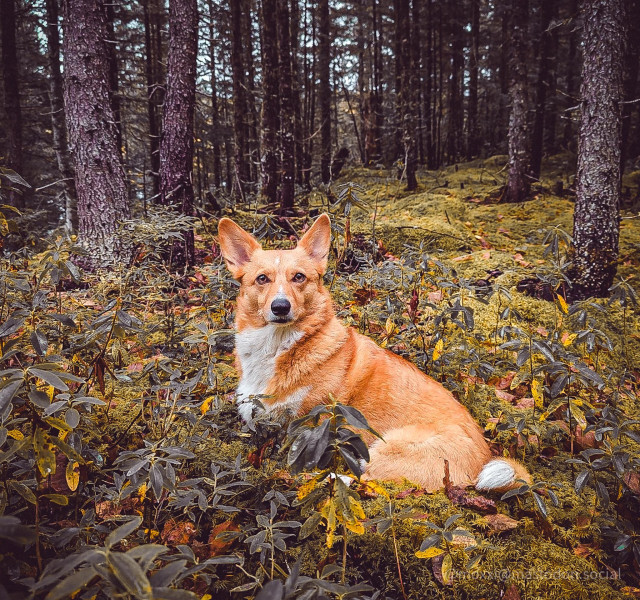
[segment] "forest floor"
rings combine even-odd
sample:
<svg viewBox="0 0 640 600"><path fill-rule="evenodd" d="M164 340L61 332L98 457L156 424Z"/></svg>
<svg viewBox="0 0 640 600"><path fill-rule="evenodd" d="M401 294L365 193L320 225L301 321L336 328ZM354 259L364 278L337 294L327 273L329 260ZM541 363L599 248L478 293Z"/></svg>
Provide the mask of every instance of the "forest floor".
<svg viewBox="0 0 640 600"><path fill-rule="evenodd" d="M236 415L232 394L237 378L233 364L233 300L237 288L222 264L215 238L216 220L202 222L196 239L202 261L190 277L176 279L152 261L152 247L141 248L132 268L87 278L88 288L67 290L52 277L54 267L64 272L68 250L63 246L13 268L34 283L30 292L11 288L6 305L30 304L30 326L7 333L25 347L22 364L44 362L81 379L64 383L40 370L32 374L35 387L50 397L35 409L49 425L45 437L56 427L88 463L80 470L76 454L59 444L48 477L44 477L45 444L34 441L35 461L6 466L21 498L8 496L13 507L32 498L18 484L34 487L40 498L38 559L29 550L1 560L38 579L43 562L70 554L83 543L102 543L114 520L140 514L146 525L130 545L159 542L199 572L170 583L205 598L252 598L269 577L284 577L298 559L303 574L352 587L364 582L391 598L615 598L640 596L640 435L633 419L640 419L640 317L635 294L640 291L640 221L635 210L622 212L617 290L610 299L567 305L565 284L572 222L572 197L551 194L559 179L568 190L569 159L560 155L549 162L530 202L513 205L499 204L495 195L503 181L503 156L419 175L419 189L409 194L390 171L352 168L333 187L334 250L327 279L341 319L406 358L450 389L480 423L495 453L523 460L535 481L507 498L450 487L432 495L409 483L353 488L353 514L337 519L345 528L333 531L321 503L304 502L314 482L312 475L293 476L288 468L279 425L267 421L248 428ZM254 210L229 215L282 248L292 243L276 220ZM305 197L313 214L327 210L326 194L316 190ZM41 580L40 594L62 578L59 567ZM11 417L26 428L24 405L15 399ZM289 220L297 232L313 220L303 216ZM18 440L21 432L8 420L9 439ZM189 457L170 454L175 446L188 450ZM86 397L98 398L99 406L81 402ZM636 193L633 173L625 183ZM278 539L277 531L294 534Z"/></svg>

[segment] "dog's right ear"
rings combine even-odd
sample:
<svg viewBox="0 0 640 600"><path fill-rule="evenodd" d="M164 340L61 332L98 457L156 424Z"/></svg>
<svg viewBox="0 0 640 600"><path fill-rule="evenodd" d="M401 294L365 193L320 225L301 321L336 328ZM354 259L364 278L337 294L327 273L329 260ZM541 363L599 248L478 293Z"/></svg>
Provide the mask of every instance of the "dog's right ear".
<svg viewBox="0 0 640 600"><path fill-rule="evenodd" d="M219 222L218 227L218 233L221 251L230 272L235 279L240 279L244 272L244 268L249 261L254 252L261 247L258 241L251 235L230 219L226 218L222 218Z"/></svg>

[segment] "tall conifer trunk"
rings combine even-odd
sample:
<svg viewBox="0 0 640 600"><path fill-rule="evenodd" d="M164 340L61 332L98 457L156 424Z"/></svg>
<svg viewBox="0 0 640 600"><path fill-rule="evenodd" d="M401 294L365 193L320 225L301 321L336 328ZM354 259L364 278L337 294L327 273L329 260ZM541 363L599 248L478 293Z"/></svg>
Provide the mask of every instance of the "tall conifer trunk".
<svg viewBox="0 0 640 600"><path fill-rule="evenodd" d="M574 299L607 295L615 274L618 255L619 225L621 130L621 110L626 18L624 0L584 0L583 64L581 88L581 113L574 226L574 269L572 294Z"/></svg>

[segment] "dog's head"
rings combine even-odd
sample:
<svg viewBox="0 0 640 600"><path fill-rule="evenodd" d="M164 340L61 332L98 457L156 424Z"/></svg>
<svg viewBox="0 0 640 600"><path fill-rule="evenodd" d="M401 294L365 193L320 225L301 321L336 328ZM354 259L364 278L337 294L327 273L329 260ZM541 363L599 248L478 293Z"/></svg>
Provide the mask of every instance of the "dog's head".
<svg viewBox="0 0 640 600"><path fill-rule="evenodd" d="M286 325L300 321L315 311L325 296L321 278L326 270L331 237L331 227L328 215L322 214L292 250L264 250L256 239L233 221L227 218L220 219L218 230L222 254L231 273L241 284L238 305L239 316L250 326L259 327L269 323Z"/></svg>

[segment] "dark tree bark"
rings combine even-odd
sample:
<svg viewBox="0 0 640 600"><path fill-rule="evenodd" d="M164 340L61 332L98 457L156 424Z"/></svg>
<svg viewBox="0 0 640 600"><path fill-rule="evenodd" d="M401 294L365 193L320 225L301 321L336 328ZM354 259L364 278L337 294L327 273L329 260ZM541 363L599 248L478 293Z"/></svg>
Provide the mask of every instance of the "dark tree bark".
<svg viewBox="0 0 640 600"><path fill-rule="evenodd" d="M462 81L464 65L464 33L460 11L460 0L452 0L449 4L450 18L451 62L449 82L448 115L449 119L447 133L447 156L449 163L457 162L461 153L461 142L463 138L463 85Z"/></svg>
<svg viewBox="0 0 640 600"><path fill-rule="evenodd" d="M110 100L116 126L117 136L117 144L121 158L124 150L121 103L119 87L119 69L114 22L115 18L114 4L109 0L104 3L107 30L106 47L108 55L109 65L109 74Z"/></svg>
<svg viewBox="0 0 640 600"><path fill-rule="evenodd" d="M147 87L147 114L149 134L150 169L151 173L153 196L157 197L160 192L159 172L160 168L161 107L163 94L161 65L163 58L161 54L162 47L160 26L162 8L158 5L157 0L144 0L143 5L144 14L145 48L146 57L145 66L145 71Z"/></svg>
<svg viewBox="0 0 640 600"><path fill-rule="evenodd" d="M256 166L259 160L258 123L255 101L255 72L253 50L253 42L252 27L253 19L252 10L253 0L243 0L244 4L242 9L244 62L246 69L246 96L247 112L245 116L247 175L247 181L253 183L257 178L257 170Z"/></svg>
<svg viewBox="0 0 640 600"><path fill-rule="evenodd" d="M7 148L2 154L6 154L6 165L23 176L22 119L19 85L20 78L19 74L16 41L15 0L0 0L0 17L2 33L2 62L4 89L4 106L7 119ZM19 208L24 208L24 195L11 191L7 194L9 203Z"/></svg>
<svg viewBox="0 0 640 600"><path fill-rule="evenodd" d="M58 169L62 178L62 197L64 201L65 219L65 230L69 236L78 229L77 200L74 182L74 171L68 145L64 106L63 80L60 66L60 44L58 0L46 0L46 31L48 47L49 75L49 93L51 112L53 147L55 152Z"/></svg>
<svg viewBox="0 0 640 600"><path fill-rule="evenodd" d="M163 116L163 131L160 148L160 202L186 215L192 215L194 199L192 178L194 142L193 133L193 124L195 104L195 95L198 15L197 10L197 0L171 0L169 8L169 43L167 65L167 85ZM193 231L188 231L182 244L174 244L171 260L172 267L181 267L192 265L194 261L194 244Z"/></svg>
<svg viewBox="0 0 640 600"><path fill-rule="evenodd" d="M330 77L331 49L331 21L328 0L318 0L318 23L318 92L320 112L321 156L321 181L326 184L331 181L331 145L332 139L331 98L332 94Z"/></svg>
<svg viewBox="0 0 640 600"><path fill-rule="evenodd" d="M471 0L472 6L471 35L471 40L469 62L469 90L466 156L469 160L478 155L479 149L478 120L478 86L479 64L480 28L480 0Z"/></svg>
<svg viewBox="0 0 640 600"><path fill-rule="evenodd" d="M628 24L627 47L625 57L624 84L624 98L627 103L623 104L622 113L621 169L621 177L624 172L626 160L629 154L631 123L633 110L638 113L637 103L633 102L636 98L640 57L640 0L628 0Z"/></svg>
<svg viewBox="0 0 640 600"><path fill-rule="evenodd" d="M280 213L284 215L289 214L294 206L295 166L295 144L294 133L295 129L292 74L291 69L290 24L288 0L277 0L277 10L279 53L279 84L280 106L280 154L281 172L280 195Z"/></svg>
<svg viewBox="0 0 640 600"><path fill-rule="evenodd" d="M503 194L503 202L520 202L526 200L530 190L530 166L529 137L527 120L528 116L526 49L525 43L528 18L528 2L524 0L512 0L510 15L510 48L511 56L509 67L511 81L509 89L510 109L509 130L508 134L509 146L509 164L508 179Z"/></svg>
<svg viewBox="0 0 640 600"><path fill-rule="evenodd" d="M401 128L405 170L407 181L407 190L411 191L417 189L416 168L415 93L416 86L414 79L415 65L412 64L411 41L410 0L394 0L394 7L395 14L397 66L401 71L396 77L399 86L398 93L398 103L400 114Z"/></svg>
<svg viewBox="0 0 640 600"><path fill-rule="evenodd" d="M544 137L544 144L549 154L556 154L558 146L556 138L556 134L558 115L558 99L557 90L559 37L558 14L558 2L551 2L551 22L550 31L547 32L548 53L549 59L546 81L546 87L547 93L546 98L547 106L544 123L545 128Z"/></svg>
<svg viewBox="0 0 640 600"><path fill-rule="evenodd" d="M210 72L211 98L211 114L212 126L211 131L213 162L213 179L215 188L219 188L221 184L221 157L220 144L219 121L219 112L217 84L216 69L215 46L214 42L215 38L215 16L213 0L209 0L208 4L209 12L209 50Z"/></svg>
<svg viewBox="0 0 640 600"><path fill-rule="evenodd" d="M302 122L300 70L299 63L300 8L298 0L291 0L290 5L290 22L291 60L294 114L295 166L295 175L296 183L301 185L303 181L303 170L304 156Z"/></svg>
<svg viewBox="0 0 640 600"><path fill-rule="evenodd" d="M117 221L129 217L126 181L117 146L117 131L109 96L109 64L105 40L107 36L104 7L101 0L64 0L64 35L63 42L65 111L71 151L74 159L78 208L79 230L78 242L88 250L89 256L85 262L91 267L102 267L127 258L127 250L117 234Z"/></svg>
<svg viewBox="0 0 640 600"><path fill-rule="evenodd" d="M567 148L571 147L574 140L574 135L575 129L572 118L572 113L571 109L578 103L577 95L578 91L577 86L578 76L576 67L577 63L579 36L579 28L575 25L578 15L578 0L570 0L569 17L571 21L571 30L569 38L569 42L568 55L566 65L566 81L565 112L566 118L563 135L563 145Z"/></svg>
<svg viewBox="0 0 640 600"><path fill-rule="evenodd" d="M581 114L574 221L574 264L572 299L606 296L615 276L618 253L619 226L621 130L621 101L623 97L622 86L626 20L624 0L584 0L583 63L581 89Z"/></svg>
<svg viewBox="0 0 640 600"><path fill-rule="evenodd" d="M244 198L244 187L249 178L246 150L247 146L247 126L246 122L247 114L246 85L243 42L244 38L242 23L242 3L238 0L230 2L231 18L231 66L233 82L233 125L235 140L235 168L233 188L235 192L240 198Z"/></svg>
<svg viewBox="0 0 640 600"><path fill-rule="evenodd" d="M549 30L553 13L553 6L557 4L555 0L542 0L540 11L540 31L538 43L538 71L536 87L534 125L533 125L531 147L531 176L536 179L540 178L541 165L544 148L544 129L546 113L546 100L549 89L550 77L554 59L552 42L551 38L552 34Z"/></svg>
<svg viewBox="0 0 640 600"><path fill-rule="evenodd" d="M277 8L278 0L263 0L262 5L262 59L263 81L262 130L262 194L269 203L277 203L279 159L278 161L278 139L280 106L279 99L279 69L277 27Z"/></svg>

